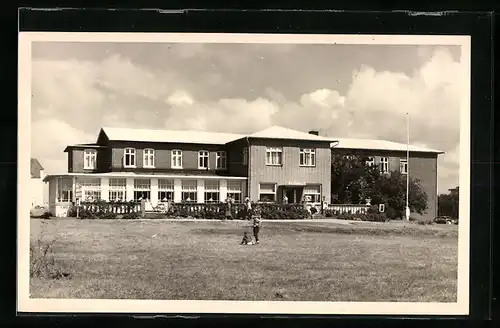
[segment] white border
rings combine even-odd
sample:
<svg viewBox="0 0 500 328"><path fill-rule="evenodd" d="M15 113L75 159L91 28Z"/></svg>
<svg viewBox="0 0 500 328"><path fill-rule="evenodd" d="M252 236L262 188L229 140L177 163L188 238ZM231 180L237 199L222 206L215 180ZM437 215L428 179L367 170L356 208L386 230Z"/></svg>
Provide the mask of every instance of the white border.
<svg viewBox="0 0 500 328"><path fill-rule="evenodd" d="M112 312L123 313L127 312L142 313L255 313L278 314L348 314L367 315L374 314L399 315L467 315L469 311L469 274L470 154L470 36L376 35L290 35L268 34L237 34L157 33L42 33L20 32L19 37L19 78L18 93L19 97L18 152L18 312ZM250 43L329 44L400 45L461 45L461 70L463 79L462 88L460 127L460 213L458 259L457 303L450 303L332 302L212 301L168 301L146 300L117 300L29 299L29 240L30 234L29 199L21 196L29 189L31 129L27 128L31 123L31 43L36 41L83 42L150 42L163 43L167 42L180 43Z"/></svg>

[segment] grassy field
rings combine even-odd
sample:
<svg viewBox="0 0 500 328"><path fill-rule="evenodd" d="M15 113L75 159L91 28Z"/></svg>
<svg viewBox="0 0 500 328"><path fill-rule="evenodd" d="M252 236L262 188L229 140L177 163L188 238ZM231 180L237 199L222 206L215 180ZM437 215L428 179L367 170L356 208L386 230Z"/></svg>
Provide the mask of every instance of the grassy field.
<svg viewBox="0 0 500 328"><path fill-rule="evenodd" d="M328 222L264 222L261 234L261 244L253 246L239 246L242 234L248 223L239 221L217 222L178 222L155 220L121 221L63 219L59 220L44 220L32 219L31 224L31 240L53 240L53 255L58 266L71 273L70 277L60 279L32 278L30 285L31 298L169 299L226 300L343 301L389 301L456 302L458 227L447 225L420 226L413 224L391 223L373 223L339 224Z"/></svg>

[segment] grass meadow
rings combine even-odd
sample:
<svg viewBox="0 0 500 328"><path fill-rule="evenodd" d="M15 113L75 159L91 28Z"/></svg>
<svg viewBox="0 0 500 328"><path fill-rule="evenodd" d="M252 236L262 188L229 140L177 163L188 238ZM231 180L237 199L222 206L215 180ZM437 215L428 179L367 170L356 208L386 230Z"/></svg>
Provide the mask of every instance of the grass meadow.
<svg viewBox="0 0 500 328"><path fill-rule="evenodd" d="M242 221L208 221L124 220L31 219L31 240L36 243L40 240L52 246L47 255L58 269L66 272L65 276L57 279L36 275L30 281L30 298L203 300L340 301L456 302L458 226L450 225L436 225L424 226L408 223L379 223L357 222L350 223L320 222L263 222L260 245L239 246L244 229L250 232L249 223Z"/></svg>

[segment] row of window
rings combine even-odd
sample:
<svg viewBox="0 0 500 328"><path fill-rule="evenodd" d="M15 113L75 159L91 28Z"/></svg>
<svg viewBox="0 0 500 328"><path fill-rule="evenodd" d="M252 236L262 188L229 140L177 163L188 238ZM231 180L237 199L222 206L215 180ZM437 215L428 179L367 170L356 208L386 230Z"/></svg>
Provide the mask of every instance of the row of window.
<svg viewBox="0 0 500 328"><path fill-rule="evenodd" d="M316 149L302 148L299 151L299 166L314 167L316 164ZM266 165L283 165L283 149L279 147L270 147L266 149ZM124 151L123 165L127 168L132 168L136 167L136 150L132 148L126 148ZM86 150L84 154L84 169L96 169L96 158L97 154L95 150ZM155 168L155 153L153 149L144 149L143 154L143 168ZM182 150L172 150L171 157L171 168L183 169L182 154ZM198 169L209 169L209 152L204 150L198 151ZM216 154L216 169L227 169L227 156L225 151L218 151ZM389 157L380 157L380 168L382 173L389 172ZM408 166L407 159L400 159L400 172L404 174L408 173ZM248 147L243 148L243 164L248 166ZM366 163L369 165L374 165L375 161L373 157L369 157Z"/></svg>
<svg viewBox="0 0 500 328"><path fill-rule="evenodd" d="M137 166L136 155L136 149L132 148L124 148L123 165L126 168L134 168ZM84 169L97 169L97 152L94 150L84 150ZM155 168L155 153L154 149L143 149L143 168ZM171 157L171 168L183 169L182 150L172 150ZM198 169L209 169L209 152L204 150L198 151ZM216 169L226 169L227 159L226 151L218 151L216 154Z"/></svg>
<svg viewBox="0 0 500 328"><path fill-rule="evenodd" d="M266 165L283 165L282 148L266 148ZM301 148L299 166L309 166L314 167L316 164L316 153L315 149L310 149ZM123 166L126 168L134 168L137 166L136 155L136 149L132 148L124 148ZM96 169L97 161L97 154L96 150L84 150L84 169ZM143 168L155 168L155 153L154 149L143 149ZM171 155L171 168L183 169L182 150L172 150ZM198 153L198 169L209 169L209 152L201 149ZM216 169L227 169L227 155L225 151L218 151L216 154ZM248 147L243 148L243 165L248 165Z"/></svg>
<svg viewBox="0 0 500 328"><path fill-rule="evenodd" d="M381 173L387 173L390 171L389 162L389 158L387 157L381 157L380 160L380 169ZM400 159L400 173L405 174L409 173L408 172L408 162L406 158L402 159ZM375 165L375 162L374 157L369 157L366 161L367 165L371 166Z"/></svg>
<svg viewBox="0 0 500 328"><path fill-rule="evenodd" d="M276 165L283 165L283 149L280 147L268 147L266 150L266 164L271 166ZM308 148L299 148L299 165L302 166L314 167L316 164L316 150Z"/></svg>
<svg viewBox="0 0 500 328"><path fill-rule="evenodd" d="M98 178L86 178L79 180L82 187L82 198L85 200L97 200L102 198L101 189L101 180ZM127 199L127 186L125 178L110 178L108 187L109 191L108 199L114 201L123 201ZM151 200L151 179L134 179L133 196L133 200L138 201L142 199ZM181 180L181 200L189 202L198 202L198 187L197 180ZM173 179L158 179L158 201L174 201L174 183ZM204 202L212 203L223 201L220 197L220 185L219 181L206 180L204 188ZM72 179L58 179L58 199L63 202L72 200L73 192L73 188ZM242 202L242 185L241 181L227 180L227 197L231 197L236 202Z"/></svg>

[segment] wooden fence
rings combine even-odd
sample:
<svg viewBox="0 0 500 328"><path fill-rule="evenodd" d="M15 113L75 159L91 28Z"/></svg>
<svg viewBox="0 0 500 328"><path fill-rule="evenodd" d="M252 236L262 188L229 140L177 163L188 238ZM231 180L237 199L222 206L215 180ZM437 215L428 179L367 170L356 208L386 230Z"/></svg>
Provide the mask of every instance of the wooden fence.
<svg viewBox="0 0 500 328"><path fill-rule="evenodd" d="M141 212L141 203L139 202L122 203L108 202L82 202L79 207L79 211L85 210L83 211L88 211L92 213L97 213L99 212L104 213L108 213L125 214L134 212L139 213Z"/></svg>
<svg viewBox="0 0 500 328"><path fill-rule="evenodd" d="M368 210L371 206L370 205L356 204L329 204L327 208L329 210L334 212L334 214L366 214Z"/></svg>
<svg viewBox="0 0 500 328"><path fill-rule="evenodd" d="M141 202L128 202L124 203L106 202L82 202L79 207L80 211L85 210L94 213L100 212L105 213L114 213L118 214L150 212L161 212L167 214L181 214L184 216L189 216L198 217L207 213L211 213L217 216L221 216L225 215L227 208L227 203L170 203L160 204L154 208L151 204L145 204L141 205ZM353 204L329 204L327 210L331 211L335 214L366 214L371 205ZM264 211L282 212L295 211L300 210L305 208L303 204L289 204L267 203L252 203L253 208L257 206ZM240 203L233 203L231 206L231 212L233 217L238 217L244 209L244 204Z"/></svg>

